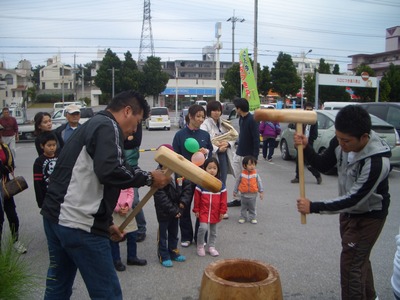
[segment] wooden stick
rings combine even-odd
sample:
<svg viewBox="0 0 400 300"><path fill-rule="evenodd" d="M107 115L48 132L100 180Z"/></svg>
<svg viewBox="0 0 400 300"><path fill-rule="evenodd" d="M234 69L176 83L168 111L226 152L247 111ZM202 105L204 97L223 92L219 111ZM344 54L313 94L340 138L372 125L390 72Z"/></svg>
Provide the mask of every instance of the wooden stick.
<svg viewBox="0 0 400 300"><path fill-rule="evenodd" d="M305 198L305 190L304 169L304 156L303 145L298 145L297 148L298 169L300 196L301 198ZM301 123L296 123L296 132L299 134L303 134L303 124ZM306 224L306 215L302 213L301 216L301 224Z"/></svg>
<svg viewBox="0 0 400 300"><path fill-rule="evenodd" d="M122 232L125 228L136 216L139 212L144 206L148 201L155 193L158 189L159 188L152 187L148 192L143 198L132 211L127 217L124 221L119 227L119 230ZM166 176L170 176L171 175L173 171L170 169L165 169L165 174Z"/></svg>

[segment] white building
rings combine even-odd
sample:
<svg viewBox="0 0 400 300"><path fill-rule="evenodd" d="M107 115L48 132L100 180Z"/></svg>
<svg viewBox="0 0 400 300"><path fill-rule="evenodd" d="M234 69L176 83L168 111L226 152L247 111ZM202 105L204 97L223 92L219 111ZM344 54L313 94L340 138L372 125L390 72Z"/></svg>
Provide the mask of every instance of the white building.
<svg viewBox="0 0 400 300"><path fill-rule="evenodd" d="M4 63L0 62L0 105L3 107L13 105L22 105L24 99L29 100L27 94L28 88L33 87L31 80L32 73L31 69L31 65L30 61L26 60L21 60L18 65L16 69L6 69Z"/></svg>
<svg viewBox="0 0 400 300"><path fill-rule="evenodd" d="M40 90L45 91L48 93L62 93L63 90L65 94L66 93L73 93L75 88L74 84L75 80L75 75L72 67L64 65L60 60L59 56L55 56L47 60L47 66L43 67L40 71Z"/></svg>
<svg viewBox="0 0 400 300"><path fill-rule="evenodd" d="M321 59L311 58L307 57L307 56L303 51L300 56L294 56L293 55L292 60L296 68L298 74L301 76L304 70L304 74L314 74L314 71L319 68L320 60ZM329 59L324 59L326 64L329 64L330 70L331 74L337 61Z"/></svg>

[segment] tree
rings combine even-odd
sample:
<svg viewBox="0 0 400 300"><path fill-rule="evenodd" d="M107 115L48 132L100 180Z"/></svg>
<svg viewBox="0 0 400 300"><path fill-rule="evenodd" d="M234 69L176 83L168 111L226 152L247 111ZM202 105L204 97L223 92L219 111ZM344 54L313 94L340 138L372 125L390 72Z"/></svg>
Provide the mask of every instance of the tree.
<svg viewBox="0 0 400 300"><path fill-rule="evenodd" d="M279 94L284 97L291 95L296 94L301 86L301 80L298 75L294 64L290 55L280 52L278 56L277 61L273 63L274 66L271 71L272 89Z"/></svg>
<svg viewBox="0 0 400 300"><path fill-rule="evenodd" d="M222 84L223 90L222 88L221 98L224 99L233 99L237 97L240 97L241 87L240 71L240 67L239 63L234 63L226 72Z"/></svg>
<svg viewBox="0 0 400 300"><path fill-rule="evenodd" d="M40 70L46 66L43 65L37 65L36 67L31 69L33 73L32 78L31 76L32 81L34 84L36 88L40 88Z"/></svg>
<svg viewBox="0 0 400 300"><path fill-rule="evenodd" d="M376 92L376 88L362 88L354 87L353 90L356 95L359 96L362 102L374 101ZM366 72L370 75L369 76L373 77L376 75L375 74L374 70L370 67L364 64L360 64L356 69L356 75L361 77L361 73Z"/></svg>
<svg viewBox="0 0 400 300"><path fill-rule="evenodd" d="M110 95L112 94L112 78L111 69L114 68L115 75L114 82L115 94L120 93L118 92L122 91L120 84L119 78L116 74L121 67L121 62L117 55L109 49L108 49L103 59L100 67L95 78L95 83L97 87L99 87L103 94L102 96L103 100L110 99Z"/></svg>
<svg viewBox="0 0 400 300"><path fill-rule="evenodd" d="M137 65L136 61L132 59L132 54L128 51L125 55L125 59L122 64L121 69L118 73L119 77L120 77L121 87L122 90L128 90L132 89L137 90L139 89L140 76L140 72Z"/></svg>
<svg viewBox="0 0 400 300"><path fill-rule="evenodd" d="M395 66L395 65L391 63L389 67L388 71L386 71L380 83L380 101L390 101L395 102L400 100L400 66ZM388 95L384 96L384 94L385 93Z"/></svg>
<svg viewBox="0 0 400 300"><path fill-rule="evenodd" d="M161 62L161 58L152 56L148 57L147 56L147 60L143 66L143 70L141 75L139 88L139 92L146 96L151 95L158 99L158 95L165 90L167 84L169 79L169 75L166 72L162 71Z"/></svg>
<svg viewBox="0 0 400 300"><path fill-rule="evenodd" d="M258 91L265 97L266 97L272 85L271 84L271 74L268 66L264 66L262 70L259 72L257 73L259 74L258 79L259 83L258 87Z"/></svg>

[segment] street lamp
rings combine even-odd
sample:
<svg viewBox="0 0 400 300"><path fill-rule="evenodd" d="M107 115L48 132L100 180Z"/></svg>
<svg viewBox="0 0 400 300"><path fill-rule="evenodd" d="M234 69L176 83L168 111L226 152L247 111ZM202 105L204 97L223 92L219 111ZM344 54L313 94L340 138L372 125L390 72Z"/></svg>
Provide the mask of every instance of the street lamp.
<svg viewBox="0 0 400 300"><path fill-rule="evenodd" d="M241 23L245 21L245 20L246 19L242 18L235 17L235 10L233 10L233 16L227 19L227 22L231 22L232 24L232 65L235 61L234 54L234 46L235 40L234 36L235 26L236 22L241 22Z"/></svg>
<svg viewBox="0 0 400 300"><path fill-rule="evenodd" d="M217 38L217 42L215 47L217 51L216 73L216 96L215 100L218 101L219 101L220 97L220 64L219 51L222 47L220 43L221 31L221 22L217 22L215 25L215 37Z"/></svg>
<svg viewBox="0 0 400 300"><path fill-rule="evenodd" d="M302 63L302 67L301 80L301 108L303 108L304 91L304 73L305 63L305 59L306 55L312 52L312 49L310 49L305 55L303 51Z"/></svg>
<svg viewBox="0 0 400 300"><path fill-rule="evenodd" d="M175 104L176 114L175 119L176 123L178 126L179 128L178 119L178 66L176 60L175 63L175 77L176 81L175 94Z"/></svg>

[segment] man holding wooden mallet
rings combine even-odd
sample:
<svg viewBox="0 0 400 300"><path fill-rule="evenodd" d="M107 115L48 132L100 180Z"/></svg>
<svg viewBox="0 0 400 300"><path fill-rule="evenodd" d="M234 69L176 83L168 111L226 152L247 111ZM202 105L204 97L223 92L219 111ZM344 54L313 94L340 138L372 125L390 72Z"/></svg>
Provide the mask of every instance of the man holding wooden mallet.
<svg viewBox="0 0 400 300"><path fill-rule="evenodd" d="M297 201L298 211L304 214L315 213L325 214L340 213L340 233L342 241L342 249L340 261L341 283L341 300L366 299L376 299L377 295L374 286L373 275L369 257L372 249L384 225L388 211L390 200L388 175L390 170L389 158L391 154L390 148L371 128L371 120L369 114L361 107L357 105L348 105L340 110L336 117L335 123L336 135L331 141L329 147L321 154L317 154L311 146L307 144L307 139L304 134L295 134L294 140L296 145L305 146L304 155L309 164L322 172L327 171L336 166L338 170L339 196L322 202L313 202L302 196Z"/></svg>

